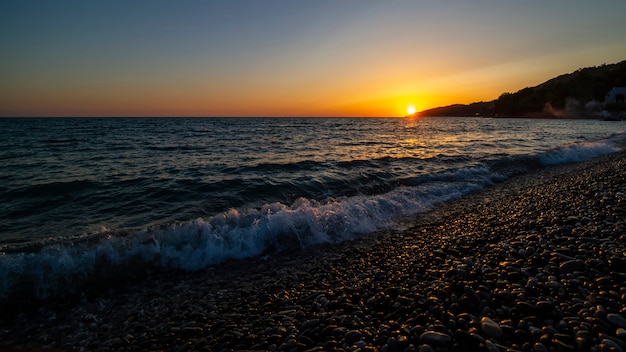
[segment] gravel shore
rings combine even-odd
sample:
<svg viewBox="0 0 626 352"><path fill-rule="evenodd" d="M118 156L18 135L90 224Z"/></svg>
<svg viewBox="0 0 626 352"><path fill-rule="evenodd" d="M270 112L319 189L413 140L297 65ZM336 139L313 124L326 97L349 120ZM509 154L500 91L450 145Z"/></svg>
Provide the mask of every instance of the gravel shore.
<svg viewBox="0 0 626 352"><path fill-rule="evenodd" d="M626 153L621 152L582 163L552 167L518 177L442 206L407 222L405 230L380 233L340 245L328 245L261 258L230 262L193 273L165 273L86 299L70 309L41 308L36 315L26 314L0 325L0 350L107 351L228 351L232 350L305 351L626 351Z"/></svg>

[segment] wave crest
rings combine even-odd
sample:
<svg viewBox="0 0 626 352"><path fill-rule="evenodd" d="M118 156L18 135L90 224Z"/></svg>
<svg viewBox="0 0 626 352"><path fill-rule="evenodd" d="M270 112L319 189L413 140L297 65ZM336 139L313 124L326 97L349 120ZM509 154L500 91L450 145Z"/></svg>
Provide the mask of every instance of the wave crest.
<svg viewBox="0 0 626 352"><path fill-rule="evenodd" d="M86 285L97 285L102 277L114 278L118 275L132 275L152 270L171 269L189 271L198 270L226 260L278 253L282 251L325 243L337 243L392 226L401 218L431 209L438 204L452 200L507 178L515 167L521 165L550 165L580 161L619 150L614 140L574 144L537 154L503 158L497 163L486 163L419 177L409 180L384 194L346 196L319 201L303 198L298 199L290 205L276 202L266 204L259 208L243 210L232 209L210 217L164 225L143 230L126 232L104 230L96 234L39 245L36 249L28 251L2 249L0 253L0 302L9 302L15 300L42 299L74 293Z"/></svg>

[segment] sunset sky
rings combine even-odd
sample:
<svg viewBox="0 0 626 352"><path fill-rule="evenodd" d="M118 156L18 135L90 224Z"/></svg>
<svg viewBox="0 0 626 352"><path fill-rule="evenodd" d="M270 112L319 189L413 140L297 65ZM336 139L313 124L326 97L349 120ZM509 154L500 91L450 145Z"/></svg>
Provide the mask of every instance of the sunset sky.
<svg viewBox="0 0 626 352"><path fill-rule="evenodd" d="M393 1L349 0L282 1L270 0L229 1L125 1L117 0L95 1L4 0L0 2L0 116L403 116L411 104L419 111L437 106L495 99L503 92L513 92L579 68L626 60L626 1L516 0Z"/></svg>

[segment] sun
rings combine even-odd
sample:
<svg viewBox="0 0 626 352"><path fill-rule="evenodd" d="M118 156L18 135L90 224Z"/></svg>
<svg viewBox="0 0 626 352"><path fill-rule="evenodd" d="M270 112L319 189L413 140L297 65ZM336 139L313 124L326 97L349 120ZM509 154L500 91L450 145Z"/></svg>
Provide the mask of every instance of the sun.
<svg viewBox="0 0 626 352"><path fill-rule="evenodd" d="M406 109L407 115L411 115L415 114L417 110L416 110L415 106L411 105L408 105Z"/></svg>

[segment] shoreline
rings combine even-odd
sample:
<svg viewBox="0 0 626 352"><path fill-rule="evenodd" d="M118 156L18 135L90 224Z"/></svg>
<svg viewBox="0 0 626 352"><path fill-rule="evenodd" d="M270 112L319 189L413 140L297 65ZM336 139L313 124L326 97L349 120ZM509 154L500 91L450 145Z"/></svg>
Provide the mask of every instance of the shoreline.
<svg viewBox="0 0 626 352"><path fill-rule="evenodd" d="M41 308L37 317L24 316L0 328L0 346L61 350L225 350L236 349L269 350L374 350L400 351L430 347L435 350L484 350L492 347L516 350L587 350L597 345L626 347L626 296L626 165L626 152L619 152L580 163L555 166L515 177L405 221L405 230L377 233L353 241L275 254L270 257L235 260L193 273L165 273L118 288L67 309Z"/></svg>

